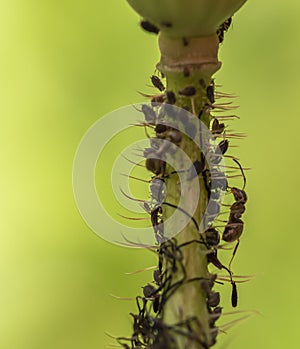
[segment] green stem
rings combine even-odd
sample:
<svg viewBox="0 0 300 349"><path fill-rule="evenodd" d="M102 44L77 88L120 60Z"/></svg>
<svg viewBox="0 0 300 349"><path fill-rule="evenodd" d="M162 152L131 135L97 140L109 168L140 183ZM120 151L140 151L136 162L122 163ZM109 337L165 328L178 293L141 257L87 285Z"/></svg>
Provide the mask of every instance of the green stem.
<svg viewBox="0 0 300 349"><path fill-rule="evenodd" d="M198 115L203 106L209 102L206 95L206 89L200 83L201 79L208 86L211 81L212 75L221 66L217 58L218 46L216 36L189 39L189 45L185 46L182 40L166 38L160 35L160 45L162 56L161 60L157 67L166 76L167 90L175 93L177 106L182 108L189 107L190 111ZM201 342L210 346L214 341L214 336L209 324L210 317L207 305L207 297L201 285L200 279L208 280L211 276L208 271L207 248L202 244L191 243L182 248L182 262L187 282L180 287L164 305L163 320L168 325L173 325L192 318L197 318L198 324L194 323L194 330L200 334ZM185 183L184 192L182 192L178 176L172 175L165 180L168 195L166 201L178 206L179 198L188 213L197 199L195 186L200 187L200 197L194 217L199 226L205 212L208 201L208 195L203 178L199 176L198 180ZM179 146L193 163L201 158L201 150L189 137L185 136ZM195 240L199 240L199 233L191 220L184 229L175 237L179 245ZM205 348L201 343L193 341L183 336L177 336L178 348L200 349ZM179 92L188 86L196 87L196 94L192 97L181 96ZM172 285L183 278L183 271L179 267L172 277ZM165 222L174 212L173 207L165 206L163 213ZM175 162L184 168L187 166L177 150ZM211 118L209 113L202 113L202 120L208 128ZM188 282L196 277L198 281ZM166 223L167 234L170 228Z"/></svg>

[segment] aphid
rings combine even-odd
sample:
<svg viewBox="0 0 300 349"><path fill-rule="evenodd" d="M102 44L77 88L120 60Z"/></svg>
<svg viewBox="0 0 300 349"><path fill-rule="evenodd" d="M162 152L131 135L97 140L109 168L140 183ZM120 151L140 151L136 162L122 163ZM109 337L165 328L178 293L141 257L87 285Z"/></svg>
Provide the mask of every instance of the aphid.
<svg viewBox="0 0 300 349"><path fill-rule="evenodd" d="M155 287L149 284L143 287L143 293L146 298L150 298L154 295L156 294L157 290Z"/></svg>
<svg viewBox="0 0 300 349"><path fill-rule="evenodd" d="M221 152L223 155L227 152L229 144L229 141L228 140L225 140L221 141L218 145L219 149L220 147Z"/></svg>
<svg viewBox="0 0 300 349"><path fill-rule="evenodd" d="M168 21L165 21L161 22L161 25L167 28L170 28L174 25L170 22Z"/></svg>
<svg viewBox="0 0 300 349"><path fill-rule="evenodd" d="M162 282L162 275L160 270L159 269L155 269L157 270L154 270L153 274L153 278L155 282L158 286L160 286Z"/></svg>
<svg viewBox="0 0 300 349"><path fill-rule="evenodd" d="M149 157L146 160L146 168L151 172L152 172L157 175L163 175L165 171L166 164L163 160L155 158L151 158L149 153Z"/></svg>
<svg viewBox="0 0 300 349"><path fill-rule="evenodd" d="M179 91L179 94L185 96L190 97L196 94L196 88L193 86L186 86L185 88Z"/></svg>
<svg viewBox="0 0 300 349"><path fill-rule="evenodd" d="M158 124L157 124L155 128L155 132L158 134L160 134L166 132L168 128L165 124L160 124L162 123Z"/></svg>
<svg viewBox="0 0 300 349"><path fill-rule="evenodd" d="M206 92L207 97L211 104L214 104L215 103L214 90L214 86L215 85L211 84L207 87Z"/></svg>
<svg viewBox="0 0 300 349"><path fill-rule="evenodd" d="M151 81L154 87L156 87L160 92L161 90L161 92L165 90L165 87L159 77L158 77L154 75L151 76Z"/></svg>
<svg viewBox="0 0 300 349"><path fill-rule="evenodd" d="M152 33L158 34L160 30L154 25L149 22L149 21L144 20L140 22L141 27L146 31Z"/></svg>
<svg viewBox="0 0 300 349"><path fill-rule="evenodd" d="M172 142L176 144L180 143L182 139L182 135L180 131L173 129L168 132L167 136L170 140Z"/></svg>
<svg viewBox="0 0 300 349"><path fill-rule="evenodd" d="M219 319L222 313L222 309L221 307L217 307L211 311L210 314L210 326L214 326L215 322Z"/></svg>
<svg viewBox="0 0 300 349"><path fill-rule="evenodd" d="M212 124L212 133L215 134L220 134L224 131L225 127L225 124L223 123L220 124L218 120L215 118Z"/></svg>
<svg viewBox="0 0 300 349"><path fill-rule="evenodd" d="M203 78L202 77L199 81L200 86L204 89L206 89L206 84Z"/></svg>
<svg viewBox="0 0 300 349"><path fill-rule="evenodd" d="M219 39L219 43L222 43L224 39L224 34L229 28L232 22L232 18L231 17L229 18L222 24L221 25L217 31L218 39Z"/></svg>
<svg viewBox="0 0 300 349"><path fill-rule="evenodd" d="M183 72L183 76L185 77L189 77L190 75L190 71L188 67L184 67Z"/></svg>
<svg viewBox="0 0 300 349"><path fill-rule="evenodd" d="M208 228L204 233L205 237L205 239L207 243L210 247L214 247L218 245L220 241L220 235L218 231L215 228L211 227L212 228Z"/></svg>
<svg viewBox="0 0 300 349"><path fill-rule="evenodd" d="M184 46L188 46L189 44L189 42L187 38L185 37L183 37L182 40Z"/></svg>
<svg viewBox="0 0 300 349"><path fill-rule="evenodd" d="M207 302L208 306L213 307L215 307L219 305L220 301L220 293L218 292L210 292L208 296Z"/></svg>
<svg viewBox="0 0 300 349"><path fill-rule="evenodd" d="M160 305L160 298L158 295L153 301L153 309L154 313L157 313L159 311Z"/></svg>
<svg viewBox="0 0 300 349"><path fill-rule="evenodd" d="M176 97L174 93L175 92L170 91L166 91L167 102L170 104L172 104L172 105L176 103Z"/></svg>

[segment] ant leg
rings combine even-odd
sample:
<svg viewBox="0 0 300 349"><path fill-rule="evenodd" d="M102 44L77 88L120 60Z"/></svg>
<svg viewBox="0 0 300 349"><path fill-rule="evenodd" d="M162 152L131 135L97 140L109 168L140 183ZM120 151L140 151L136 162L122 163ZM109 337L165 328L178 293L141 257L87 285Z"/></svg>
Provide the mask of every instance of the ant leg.
<svg viewBox="0 0 300 349"><path fill-rule="evenodd" d="M234 249L231 259L229 263L229 268L231 271L231 265L232 263L238 248L240 243L240 241L238 238L237 243Z"/></svg>

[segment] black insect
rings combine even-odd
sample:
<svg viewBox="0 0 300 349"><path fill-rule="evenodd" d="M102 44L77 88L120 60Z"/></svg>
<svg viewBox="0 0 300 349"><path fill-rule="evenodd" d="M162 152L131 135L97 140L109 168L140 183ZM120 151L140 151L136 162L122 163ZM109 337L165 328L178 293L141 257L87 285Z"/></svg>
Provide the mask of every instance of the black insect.
<svg viewBox="0 0 300 349"><path fill-rule="evenodd" d="M206 89L206 84L204 79L202 77L199 81L200 86L204 89Z"/></svg>
<svg viewBox="0 0 300 349"><path fill-rule="evenodd" d="M206 93L207 97L211 104L214 104L215 103L214 88L214 84L210 84L206 89Z"/></svg>
<svg viewBox="0 0 300 349"><path fill-rule="evenodd" d="M207 303L207 305L211 307L215 307L219 305L220 301L220 293L218 292L213 292L213 291L208 294Z"/></svg>
<svg viewBox="0 0 300 349"><path fill-rule="evenodd" d="M185 37L183 37L182 40L184 46L188 46L189 44L189 42L187 38Z"/></svg>
<svg viewBox="0 0 300 349"><path fill-rule="evenodd" d="M183 76L185 77L189 77L190 75L190 71L188 67L184 67L183 72Z"/></svg>
<svg viewBox="0 0 300 349"><path fill-rule="evenodd" d="M229 18L223 23L221 25L217 31L218 39L219 39L219 43L222 43L224 40L224 35L226 31L228 31L229 28L232 22L232 18L231 17Z"/></svg>
<svg viewBox="0 0 300 349"><path fill-rule="evenodd" d="M173 25L171 22L167 21L162 21L161 24L162 26L167 28L171 28Z"/></svg>
<svg viewBox="0 0 300 349"><path fill-rule="evenodd" d="M222 309L221 307L217 307L211 311L210 314L210 326L214 326L215 322L219 319L222 313Z"/></svg>
<svg viewBox="0 0 300 349"><path fill-rule="evenodd" d="M149 284L143 287L143 293L145 298L150 298L154 296L157 292L157 289L153 286Z"/></svg>
<svg viewBox="0 0 300 349"><path fill-rule="evenodd" d="M170 104L172 104L172 105L176 103L176 97L174 92L170 91L166 91L167 102Z"/></svg>
<svg viewBox="0 0 300 349"><path fill-rule="evenodd" d="M151 77L151 81L154 87L156 87L160 92L161 90L161 92L165 90L165 87L160 79L160 78L155 75L152 75Z"/></svg>
<svg viewBox="0 0 300 349"><path fill-rule="evenodd" d="M185 96L190 97L195 95L196 93L196 88L193 86L186 86L185 88L179 91L179 94Z"/></svg>
<svg viewBox="0 0 300 349"><path fill-rule="evenodd" d="M154 25L148 21L144 20L140 22L141 27L146 31L151 33L158 34L160 30Z"/></svg>
<svg viewBox="0 0 300 349"><path fill-rule="evenodd" d="M219 123L219 121L215 118L212 124L212 130L211 130L214 135L216 134L220 134L224 131L225 127L225 124L223 123Z"/></svg>
<svg viewBox="0 0 300 349"><path fill-rule="evenodd" d="M167 125L163 124L159 123L161 124L157 124L155 128L155 132L158 134L161 134L167 131L168 128Z"/></svg>
<svg viewBox="0 0 300 349"><path fill-rule="evenodd" d="M218 245L220 241L220 235L218 231L215 228L211 227L212 228L208 228L204 233L205 236L205 240L210 247L214 247L218 246Z"/></svg>
<svg viewBox="0 0 300 349"><path fill-rule="evenodd" d="M218 145L219 149L220 148L222 155L223 155L227 152L229 144L229 141L228 140L225 140L221 141Z"/></svg>

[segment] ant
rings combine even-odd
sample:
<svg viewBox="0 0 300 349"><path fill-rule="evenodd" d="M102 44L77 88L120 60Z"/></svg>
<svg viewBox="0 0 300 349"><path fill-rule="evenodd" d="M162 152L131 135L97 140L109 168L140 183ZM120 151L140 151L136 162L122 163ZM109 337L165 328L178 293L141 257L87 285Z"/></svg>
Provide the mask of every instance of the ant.
<svg viewBox="0 0 300 349"><path fill-rule="evenodd" d="M245 211L245 204L248 199L246 192L244 191L246 184L246 178L242 167L240 163L235 159L233 159L237 164L240 168L243 177L244 183L243 188L241 189L234 187L230 188L235 200L235 203L231 205L230 210L230 214L228 223L226 225L222 235L222 239L227 242L231 243L237 241L236 245L233 252L229 265L229 270L231 267L231 265L240 243L240 237L243 231L244 226L244 222L240 218Z"/></svg>

